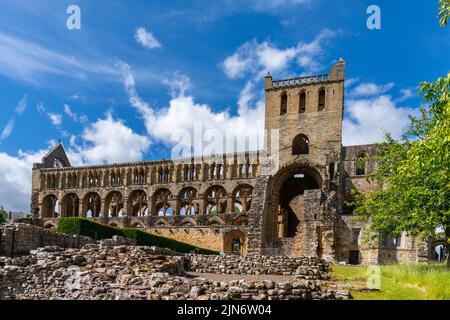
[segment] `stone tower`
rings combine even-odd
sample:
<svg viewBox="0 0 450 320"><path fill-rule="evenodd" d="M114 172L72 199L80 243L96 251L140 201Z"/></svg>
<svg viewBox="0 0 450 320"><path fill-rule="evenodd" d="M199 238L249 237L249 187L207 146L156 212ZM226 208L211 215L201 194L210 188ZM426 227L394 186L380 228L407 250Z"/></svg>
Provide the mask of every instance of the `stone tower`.
<svg viewBox="0 0 450 320"><path fill-rule="evenodd" d="M344 93L345 61L341 59L331 69L330 74L310 76L274 81L269 74L265 80L266 99L265 120L265 126L267 130L279 129L279 151L280 167L288 164L300 154L308 154L308 158L324 166L327 161L327 156L331 153L339 153L342 145L342 125L344 106ZM310 150L301 150L305 147ZM272 145L270 140L267 145Z"/></svg>
<svg viewBox="0 0 450 320"><path fill-rule="evenodd" d="M264 236L256 241L260 246L263 254L310 255L317 255L329 260L334 260L334 229L336 218L338 180L336 174L342 148L342 127L344 104L345 61L341 59L331 69L330 74L325 74L278 80L273 80L269 74L265 80L266 101L265 122L267 151L273 168L265 177L261 176L261 183L266 179L264 194L269 195L264 203L255 208L263 207L261 226ZM255 219L258 213L254 211L249 220ZM249 238L251 249L253 240ZM275 155L277 161L273 161Z"/></svg>

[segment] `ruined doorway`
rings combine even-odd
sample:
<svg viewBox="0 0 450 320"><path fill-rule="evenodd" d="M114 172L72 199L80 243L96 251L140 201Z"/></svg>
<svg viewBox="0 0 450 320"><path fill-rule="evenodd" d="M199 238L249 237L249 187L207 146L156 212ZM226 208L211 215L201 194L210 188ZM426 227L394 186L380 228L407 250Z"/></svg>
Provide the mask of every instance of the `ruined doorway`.
<svg viewBox="0 0 450 320"><path fill-rule="evenodd" d="M283 214L284 218L283 225L284 223L284 237L291 238L297 234L298 227L302 220L305 220L304 207L304 197L303 197L305 190L321 189L318 177L317 179L318 174L315 170L307 168L302 168L288 174L280 188L279 197L279 202L280 210Z"/></svg>
<svg viewBox="0 0 450 320"><path fill-rule="evenodd" d="M246 254L246 246L247 248L246 237L245 235L242 231L238 230L233 230L224 234L224 244L223 242L224 247L223 252L227 255L234 255L245 256Z"/></svg>
<svg viewBox="0 0 450 320"><path fill-rule="evenodd" d="M349 264L352 265L359 265L359 251L357 250L350 250L349 253Z"/></svg>
<svg viewBox="0 0 450 320"><path fill-rule="evenodd" d="M241 241L240 237L234 237L232 241L232 254L235 255L241 255Z"/></svg>

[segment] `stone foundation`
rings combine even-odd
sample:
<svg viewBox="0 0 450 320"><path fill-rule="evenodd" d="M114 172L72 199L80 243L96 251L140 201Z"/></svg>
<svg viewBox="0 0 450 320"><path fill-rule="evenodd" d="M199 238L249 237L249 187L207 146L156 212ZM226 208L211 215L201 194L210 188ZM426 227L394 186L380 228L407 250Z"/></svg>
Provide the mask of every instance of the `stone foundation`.
<svg viewBox="0 0 450 320"><path fill-rule="evenodd" d="M317 276L320 272L307 279L299 277L290 282L258 281L238 280L225 282L211 281L200 278L186 277L183 272L185 267L193 264L188 262L205 261L203 257L160 255L158 248L117 246L111 247L90 244L81 249L70 249L66 250L56 247L48 247L31 251L30 255L13 258L0 257L0 299L18 299L51 300L67 299L74 300L198 300L256 300L307 299L345 299L349 296L347 291L336 291L332 289L325 289ZM325 264L314 268L318 270L324 268Z"/></svg>

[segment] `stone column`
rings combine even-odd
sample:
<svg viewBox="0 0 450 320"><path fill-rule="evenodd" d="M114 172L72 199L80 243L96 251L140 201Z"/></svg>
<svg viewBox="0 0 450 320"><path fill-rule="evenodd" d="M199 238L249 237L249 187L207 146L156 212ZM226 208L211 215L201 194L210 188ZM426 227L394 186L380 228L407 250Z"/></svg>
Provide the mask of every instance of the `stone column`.
<svg viewBox="0 0 450 320"><path fill-rule="evenodd" d="M234 208L233 197L230 195L228 195L227 202L227 206L225 214L226 213L234 213Z"/></svg>

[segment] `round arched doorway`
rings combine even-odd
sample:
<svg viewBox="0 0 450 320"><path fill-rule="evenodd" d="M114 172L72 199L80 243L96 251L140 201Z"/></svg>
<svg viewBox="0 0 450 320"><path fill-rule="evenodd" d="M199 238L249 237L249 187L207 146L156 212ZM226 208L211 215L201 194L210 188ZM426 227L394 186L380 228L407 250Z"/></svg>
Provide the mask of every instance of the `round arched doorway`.
<svg viewBox="0 0 450 320"><path fill-rule="evenodd" d="M278 190L276 201L278 220L278 236L281 238L291 238L296 236L298 227L302 220L305 220L305 208L304 195L305 191L310 190L321 189L322 181L321 177L318 171L313 168L304 166L293 166L279 173L276 181L275 190Z"/></svg>
<svg viewBox="0 0 450 320"><path fill-rule="evenodd" d="M228 255L237 255L242 256L246 255L246 246L247 246L245 234L242 231L238 230L234 230L229 232L224 235L224 253Z"/></svg>

